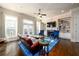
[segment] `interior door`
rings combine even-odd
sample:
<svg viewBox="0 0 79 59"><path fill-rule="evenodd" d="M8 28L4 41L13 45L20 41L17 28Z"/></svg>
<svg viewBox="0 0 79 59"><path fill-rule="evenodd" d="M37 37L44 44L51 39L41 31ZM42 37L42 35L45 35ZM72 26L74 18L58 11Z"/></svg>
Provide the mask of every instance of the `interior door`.
<svg viewBox="0 0 79 59"><path fill-rule="evenodd" d="M79 42L79 14L76 19L76 25L75 23L76 27L76 34L77 40L75 41Z"/></svg>

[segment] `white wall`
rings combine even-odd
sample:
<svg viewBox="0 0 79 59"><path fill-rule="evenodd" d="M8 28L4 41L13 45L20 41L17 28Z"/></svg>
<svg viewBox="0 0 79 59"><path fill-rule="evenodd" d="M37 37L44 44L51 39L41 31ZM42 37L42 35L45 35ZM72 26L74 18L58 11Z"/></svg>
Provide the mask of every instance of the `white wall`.
<svg viewBox="0 0 79 59"><path fill-rule="evenodd" d="M72 29L72 40L71 41L75 42L79 42L79 7L72 10L72 27L71 25Z"/></svg>
<svg viewBox="0 0 79 59"><path fill-rule="evenodd" d="M3 13L2 11L3 11L1 7L0 8L0 38L4 38L5 36L4 37L5 32L4 25Z"/></svg>

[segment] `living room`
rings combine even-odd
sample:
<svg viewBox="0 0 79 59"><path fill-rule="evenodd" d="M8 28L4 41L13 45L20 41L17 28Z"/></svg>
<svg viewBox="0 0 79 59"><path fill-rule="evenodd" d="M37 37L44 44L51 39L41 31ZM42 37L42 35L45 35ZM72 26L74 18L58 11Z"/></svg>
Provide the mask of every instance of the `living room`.
<svg viewBox="0 0 79 59"><path fill-rule="evenodd" d="M27 56L46 56L44 55L51 56L70 56L75 55L73 56L79 55L79 50L78 52L79 46L79 41L78 37L79 38L78 34L79 34L78 28L79 28L78 22L79 20L78 21L79 13L79 4L77 3L14 3L10 4L9 2L9 4L5 3L0 3L0 48L1 46L0 50L0 52L1 50L0 55L5 56L21 56L19 55L24 56L24 55ZM24 43L26 43L26 40L28 44L30 42L31 48L29 49L26 48L26 45L29 45ZM29 41L27 41L28 39ZM71 49L68 49L69 48Z"/></svg>

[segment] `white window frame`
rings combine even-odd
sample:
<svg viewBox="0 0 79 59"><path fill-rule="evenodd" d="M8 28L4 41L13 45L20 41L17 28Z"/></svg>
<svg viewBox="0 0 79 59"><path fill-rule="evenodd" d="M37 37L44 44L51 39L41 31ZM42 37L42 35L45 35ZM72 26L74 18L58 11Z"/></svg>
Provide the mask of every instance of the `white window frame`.
<svg viewBox="0 0 79 59"><path fill-rule="evenodd" d="M31 25L33 26L33 33L31 34L34 34L34 22L31 20L27 19L23 19L23 35L25 35L24 32L24 24Z"/></svg>
<svg viewBox="0 0 79 59"><path fill-rule="evenodd" d="M8 38L16 37L17 36L18 28L18 18L15 16L5 14L5 37ZM12 19L16 20L16 31L15 29L16 33L16 34L12 36L11 37L7 35L7 30L6 32L7 26L6 27L7 22L8 18L9 19L10 19L14 20Z"/></svg>

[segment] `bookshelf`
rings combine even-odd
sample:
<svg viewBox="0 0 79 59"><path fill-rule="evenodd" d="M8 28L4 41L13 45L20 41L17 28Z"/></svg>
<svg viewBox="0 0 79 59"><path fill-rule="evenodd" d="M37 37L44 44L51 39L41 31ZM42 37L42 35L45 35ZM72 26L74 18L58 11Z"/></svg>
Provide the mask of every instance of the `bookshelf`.
<svg viewBox="0 0 79 59"><path fill-rule="evenodd" d="M60 32L66 33L70 33L70 22L71 20L70 19L72 18L68 17L66 18L58 19L59 29Z"/></svg>

